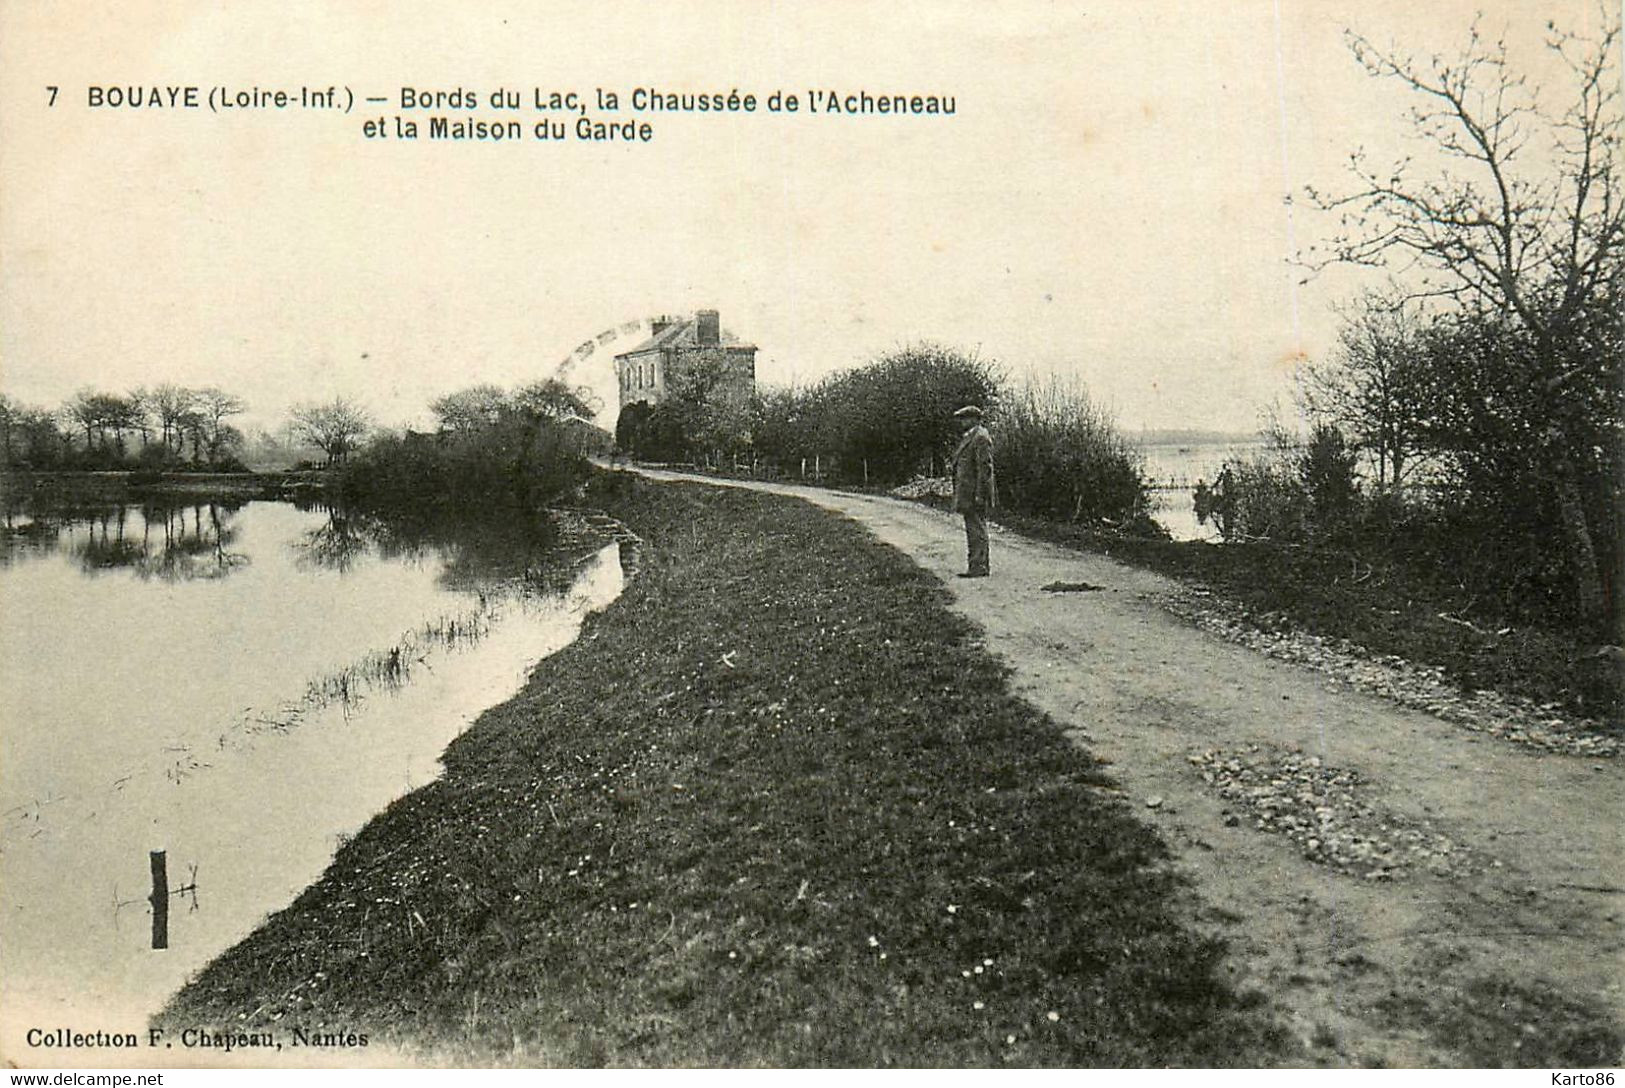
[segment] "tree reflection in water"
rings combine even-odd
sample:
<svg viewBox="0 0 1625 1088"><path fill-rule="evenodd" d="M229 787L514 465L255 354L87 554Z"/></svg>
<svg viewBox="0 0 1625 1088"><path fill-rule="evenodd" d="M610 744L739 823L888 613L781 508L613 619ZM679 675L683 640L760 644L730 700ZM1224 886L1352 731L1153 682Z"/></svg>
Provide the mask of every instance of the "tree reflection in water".
<svg viewBox="0 0 1625 1088"><path fill-rule="evenodd" d="M432 562L443 566L437 583L451 591L482 593L493 588L557 588L555 575L568 579L572 567L552 554L560 541L552 520L545 511L493 510L488 517L470 517L467 511L413 510L385 514L323 501L296 502L301 509L325 513L325 523L306 532L296 546L302 563L342 572L367 554L395 562Z"/></svg>
<svg viewBox="0 0 1625 1088"><path fill-rule="evenodd" d="M493 509L487 518L431 509L380 514L318 499L294 503L300 510L323 513L325 519L293 543L301 567L346 572L368 557L399 562L428 562L443 567L437 581L444 589L478 594L496 587L553 590L571 574L571 565L554 554L561 542L552 520L544 510ZM0 530L0 568L33 557L66 551L86 574L128 569L144 579L174 582L221 578L250 563L249 555L237 549L238 530L233 521L246 500L223 499L182 501L152 496L139 504L64 500L61 495L8 497Z"/></svg>
<svg viewBox="0 0 1625 1088"><path fill-rule="evenodd" d="M178 582L222 578L249 563L249 556L234 549L238 533L232 522L243 501L171 501L151 498L141 503L65 503L57 498L35 500L28 497L6 503L4 525L0 527L0 566L8 566L28 556L42 556L61 551L73 556L82 572L89 574L128 569L144 580Z"/></svg>
<svg viewBox="0 0 1625 1088"><path fill-rule="evenodd" d="M303 511L320 511L326 515L326 520L316 527L305 531L294 545L302 569L318 568L343 573L348 572L358 560L370 556L372 549L372 536L360 519L339 506L325 503L302 502L296 505Z"/></svg>
<svg viewBox="0 0 1625 1088"><path fill-rule="evenodd" d="M247 554L230 550L237 537L237 529L230 524L240 504L228 507L218 501L186 507L148 506L144 508L145 521L149 532L160 517L163 537L161 546L155 551L148 547L144 561L135 566L142 578L157 578L164 581L182 581L224 577L232 571L249 563ZM190 526L187 519L188 512L191 516Z"/></svg>

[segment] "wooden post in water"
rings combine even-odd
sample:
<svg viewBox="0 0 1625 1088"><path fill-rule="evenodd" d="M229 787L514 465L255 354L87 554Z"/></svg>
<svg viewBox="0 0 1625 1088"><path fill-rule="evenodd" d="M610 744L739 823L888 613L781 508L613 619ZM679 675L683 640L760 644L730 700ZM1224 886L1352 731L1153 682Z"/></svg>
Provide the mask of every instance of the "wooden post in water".
<svg viewBox="0 0 1625 1088"><path fill-rule="evenodd" d="M169 894L165 851L158 850L149 852L152 888L151 898L152 916L151 946L155 950L168 949L168 918Z"/></svg>

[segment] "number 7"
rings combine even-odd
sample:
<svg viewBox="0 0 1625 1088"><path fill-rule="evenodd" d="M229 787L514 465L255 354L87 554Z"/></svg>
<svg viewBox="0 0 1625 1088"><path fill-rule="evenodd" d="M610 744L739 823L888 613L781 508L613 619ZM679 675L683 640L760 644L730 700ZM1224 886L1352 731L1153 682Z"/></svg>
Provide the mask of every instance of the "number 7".
<svg viewBox="0 0 1625 1088"><path fill-rule="evenodd" d="M57 86L48 86L47 89L50 93L50 99L47 107L53 107L57 97L59 89Z"/></svg>

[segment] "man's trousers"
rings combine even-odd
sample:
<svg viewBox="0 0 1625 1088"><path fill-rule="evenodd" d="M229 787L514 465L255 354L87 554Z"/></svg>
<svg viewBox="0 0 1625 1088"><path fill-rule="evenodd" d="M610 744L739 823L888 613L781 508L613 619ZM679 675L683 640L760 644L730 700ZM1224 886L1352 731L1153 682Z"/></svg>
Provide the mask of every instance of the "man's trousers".
<svg viewBox="0 0 1625 1088"><path fill-rule="evenodd" d="M984 515L979 511L964 511L964 517L967 540L968 564L968 573L975 575L986 575L990 573L989 560L989 539Z"/></svg>

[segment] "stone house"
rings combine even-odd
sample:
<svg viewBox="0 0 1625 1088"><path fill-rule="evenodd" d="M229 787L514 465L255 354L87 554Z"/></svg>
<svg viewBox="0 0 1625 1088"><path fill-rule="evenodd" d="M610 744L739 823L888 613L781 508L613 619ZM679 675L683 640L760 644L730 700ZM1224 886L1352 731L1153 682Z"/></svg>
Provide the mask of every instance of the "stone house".
<svg viewBox="0 0 1625 1088"><path fill-rule="evenodd" d="M652 321L651 336L636 346L614 357L621 407L640 402L653 406L666 397L673 380L702 368L715 367L718 384L713 387L713 395L720 391L722 397L748 400L754 391L756 346L745 342L721 328L718 310L700 310L691 318L660 317Z"/></svg>

